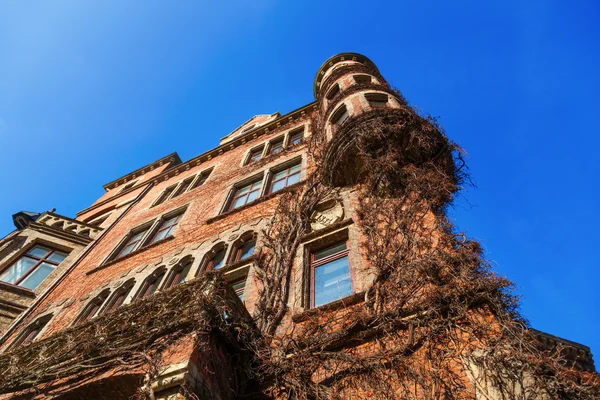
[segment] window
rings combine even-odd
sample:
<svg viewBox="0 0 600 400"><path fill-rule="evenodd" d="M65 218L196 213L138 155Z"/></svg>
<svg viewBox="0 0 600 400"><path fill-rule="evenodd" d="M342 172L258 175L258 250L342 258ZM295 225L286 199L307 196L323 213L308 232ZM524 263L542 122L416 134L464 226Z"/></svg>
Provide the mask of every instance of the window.
<svg viewBox="0 0 600 400"><path fill-rule="evenodd" d="M98 227L102 225L108 218L110 215L111 214L107 214L99 217L89 222L89 226L90 225Z"/></svg>
<svg viewBox="0 0 600 400"><path fill-rule="evenodd" d="M256 181L252 183L236 189L233 194L230 205L229 210L235 209L245 205L253 201L259 197L262 187L262 179Z"/></svg>
<svg viewBox="0 0 600 400"><path fill-rule="evenodd" d="M212 171L212 169L208 170L201 173L200 173L196 180L192 183L192 185L189 190L192 190L203 185L206 181L210 175Z"/></svg>
<svg viewBox="0 0 600 400"><path fill-rule="evenodd" d="M231 285L236 294L239 298L241 300L243 300L243 296L246 283L246 277L242 279L232 283Z"/></svg>
<svg viewBox="0 0 600 400"><path fill-rule="evenodd" d="M149 230L151 226L147 226L147 227L135 232L130 233L129 237L126 241L122 246L121 249L114 258L119 258L124 256L138 249L141 245L144 237Z"/></svg>
<svg viewBox="0 0 600 400"><path fill-rule="evenodd" d="M180 213L171 217L165 218L161 223L149 243L154 243L171 236L181 219L184 213Z"/></svg>
<svg viewBox="0 0 600 400"><path fill-rule="evenodd" d="M133 187L137 182L137 180L129 183L128 183L122 187L119 191L119 193L123 192Z"/></svg>
<svg viewBox="0 0 600 400"><path fill-rule="evenodd" d="M283 150L283 146L284 142L283 138L280 138L270 143L269 148L268 155L278 154L279 153Z"/></svg>
<svg viewBox="0 0 600 400"><path fill-rule="evenodd" d="M168 199L175 190L177 186L178 185L169 186L166 190L161 193L153 205L154 206L158 205L162 203Z"/></svg>
<svg viewBox="0 0 600 400"><path fill-rule="evenodd" d="M251 164L256 162L260 160L262 156L263 151L263 147L262 146L259 148L257 148L250 151L246 164Z"/></svg>
<svg viewBox="0 0 600 400"><path fill-rule="evenodd" d="M281 171L274 173L271 179L271 183L269 193L273 193L295 183L299 182L300 180L301 163L297 161L297 163Z"/></svg>
<svg viewBox="0 0 600 400"><path fill-rule="evenodd" d="M326 99L328 100L332 100L340 91L340 89L339 84L336 83L330 88L326 95Z"/></svg>
<svg viewBox="0 0 600 400"><path fill-rule="evenodd" d="M359 84L367 84L371 83L372 79L370 75L354 75L353 77L356 83Z"/></svg>
<svg viewBox="0 0 600 400"><path fill-rule="evenodd" d="M348 256L349 250L347 249L346 242L342 242L311 253L311 307L317 307L353 294L352 281L350 271L350 266Z"/></svg>
<svg viewBox="0 0 600 400"><path fill-rule="evenodd" d="M69 254L47 247L36 245L13 263L0 274L0 281L20 286L32 290L36 288Z"/></svg>
<svg viewBox="0 0 600 400"><path fill-rule="evenodd" d="M213 250L207 255L208 259L206 265L206 270L214 269L218 269L222 267L224 263L226 249L223 245L216 247L216 250Z"/></svg>
<svg viewBox="0 0 600 400"><path fill-rule="evenodd" d="M388 96L387 94L379 93L369 93L371 94L366 94L365 97L369 103L372 109L373 108L384 108L386 105L388 101Z"/></svg>
<svg viewBox="0 0 600 400"><path fill-rule="evenodd" d="M289 145L292 146L302 143L304 139L304 130L300 130L302 131L297 131L290 134Z"/></svg>
<svg viewBox="0 0 600 400"><path fill-rule="evenodd" d="M125 301L127 297L131 291L134 285L134 281L130 281L118 288L105 307L101 312L101 315L111 311L118 309Z"/></svg>
<svg viewBox="0 0 600 400"><path fill-rule="evenodd" d="M178 196L187 191L187 190L193 181L194 180L194 176L192 176L182 181L181 183L172 194L171 198L174 198Z"/></svg>
<svg viewBox="0 0 600 400"><path fill-rule="evenodd" d="M158 288L160 283L166 272L164 267L157 271L156 271L145 280L136 297L137 298L141 298L148 297L154 294Z"/></svg>
<svg viewBox="0 0 600 400"><path fill-rule="evenodd" d="M102 305L109 295L110 291L107 289L101 293L88 303L78 318L77 317L76 323L82 322L90 319L94 317Z"/></svg>
<svg viewBox="0 0 600 400"><path fill-rule="evenodd" d="M173 269L168 277L164 287L165 289L170 288L179 284L185 282L187 276L191 268L194 259L189 259Z"/></svg>
<svg viewBox="0 0 600 400"><path fill-rule="evenodd" d="M40 333L51 319L53 315L50 314L40 318L26 328L23 332L15 341L11 346L16 346L25 345L31 343Z"/></svg>
<svg viewBox="0 0 600 400"><path fill-rule="evenodd" d="M253 254L256 242L255 238L254 238L253 234L249 234L245 239L240 240L238 244L234 248L231 258L231 262L235 262L243 260L249 257Z"/></svg>
<svg viewBox="0 0 600 400"><path fill-rule="evenodd" d="M331 122L334 124L339 126L347 120L349 116L347 109L345 105L343 105L337 109L333 114L331 118Z"/></svg>

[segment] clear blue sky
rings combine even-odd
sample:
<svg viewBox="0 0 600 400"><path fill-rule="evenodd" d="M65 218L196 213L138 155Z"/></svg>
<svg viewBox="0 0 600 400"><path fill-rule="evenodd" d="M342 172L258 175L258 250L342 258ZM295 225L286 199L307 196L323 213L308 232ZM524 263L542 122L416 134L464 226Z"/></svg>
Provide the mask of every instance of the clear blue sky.
<svg viewBox="0 0 600 400"><path fill-rule="evenodd" d="M411 103L439 118L448 135L469 151L469 165L477 187L465 191L452 213L458 227L482 242L498 273L514 281L522 298L522 312L537 329L589 345L600 365L599 277L600 178L598 117L600 108L600 7L596 1L411 1L369 2L281 1L257 0L233 2L187 1L21 1L0 4L0 236L13 230L11 215L20 210L41 211L56 207L59 213L72 216L100 196L103 184L176 150L184 161L217 145L218 139L255 114L290 111L312 101L312 80L322 62L335 53L349 51L362 53L374 60L387 80L400 89Z"/></svg>

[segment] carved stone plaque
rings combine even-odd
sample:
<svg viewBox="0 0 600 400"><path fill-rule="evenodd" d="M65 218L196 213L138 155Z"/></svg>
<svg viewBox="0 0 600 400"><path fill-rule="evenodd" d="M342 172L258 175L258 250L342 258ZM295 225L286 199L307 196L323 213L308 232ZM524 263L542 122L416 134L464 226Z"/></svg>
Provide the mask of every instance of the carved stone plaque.
<svg viewBox="0 0 600 400"><path fill-rule="evenodd" d="M344 210L343 206L340 201L335 200L331 200L324 203L317 205L311 216L310 221L312 230L317 230L322 229L339 221L343 219L344 215Z"/></svg>

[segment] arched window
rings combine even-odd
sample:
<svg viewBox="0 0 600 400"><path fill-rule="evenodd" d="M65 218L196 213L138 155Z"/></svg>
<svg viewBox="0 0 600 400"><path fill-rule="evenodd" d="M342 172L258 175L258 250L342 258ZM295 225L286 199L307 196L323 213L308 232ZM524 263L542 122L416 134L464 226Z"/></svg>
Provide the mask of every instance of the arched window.
<svg viewBox="0 0 600 400"><path fill-rule="evenodd" d="M118 309L125 301L127 297L131 291L135 283L135 280L130 280L117 289L104 308L101 312L101 315L111 311Z"/></svg>
<svg viewBox="0 0 600 400"><path fill-rule="evenodd" d="M328 100L332 100L340 91L340 89L339 84L336 83L329 89L326 95L326 99Z"/></svg>
<svg viewBox="0 0 600 400"><path fill-rule="evenodd" d="M354 75L353 77L354 79L357 84L367 84L371 83L372 79L372 78L370 75L362 74L359 75Z"/></svg>
<svg viewBox="0 0 600 400"><path fill-rule="evenodd" d="M28 326L24 330L15 341L11 346L16 346L25 345L32 342L40 333L52 318L54 314L49 314L39 318Z"/></svg>
<svg viewBox="0 0 600 400"><path fill-rule="evenodd" d="M385 108L388 102L388 95L384 93L369 93L365 95L365 97L372 109L373 108Z"/></svg>
<svg viewBox="0 0 600 400"><path fill-rule="evenodd" d="M166 267L161 267L155 271L147 278L146 278L136 296L136 298L141 298L148 297L154 294L158 288L162 280L166 273Z"/></svg>
<svg viewBox="0 0 600 400"><path fill-rule="evenodd" d="M76 323L82 322L90 319L94 317L105 301L108 297L110 293L110 289L106 289L97 296L89 302L83 310L79 317L77 318Z"/></svg>
<svg viewBox="0 0 600 400"><path fill-rule="evenodd" d="M222 242L214 247L211 251L206 254L205 259L203 264L204 270L215 270L220 268L224 265L226 252L227 248Z"/></svg>
<svg viewBox="0 0 600 400"><path fill-rule="evenodd" d="M253 254L256 242L255 236L253 232L250 232L243 235L234 245L233 250L231 254L231 263L240 261L245 259L249 257Z"/></svg>
<svg viewBox="0 0 600 400"><path fill-rule="evenodd" d="M191 257L187 257L179 263L172 269L167 278L165 282L164 289L167 289L182 283L185 281L193 263L194 259Z"/></svg>

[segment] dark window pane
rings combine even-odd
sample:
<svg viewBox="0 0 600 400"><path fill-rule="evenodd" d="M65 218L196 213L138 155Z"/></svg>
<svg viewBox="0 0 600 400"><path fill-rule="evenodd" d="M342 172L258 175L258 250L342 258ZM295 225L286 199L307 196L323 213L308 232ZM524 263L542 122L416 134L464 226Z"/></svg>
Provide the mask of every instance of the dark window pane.
<svg viewBox="0 0 600 400"><path fill-rule="evenodd" d="M255 247L255 240L251 240L246 242L242 245L241 250L239 258L239 260L243 260L252 255Z"/></svg>
<svg viewBox="0 0 600 400"><path fill-rule="evenodd" d="M335 260L315 268L314 271L314 306L317 307L321 305L329 303L352 294L352 285L348 260L348 256Z"/></svg>
<svg viewBox="0 0 600 400"><path fill-rule="evenodd" d="M214 255L211 261L211 265L213 269L218 269L222 267L225 255L225 249L222 249L224 250L220 250L215 256Z"/></svg>
<svg viewBox="0 0 600 400"><path fill-rule="evenodd" d="M346 243L341 243L341 244L324 249L314 253L314 259L315 261L329 256L341 251L346 250Z"/></svg>

